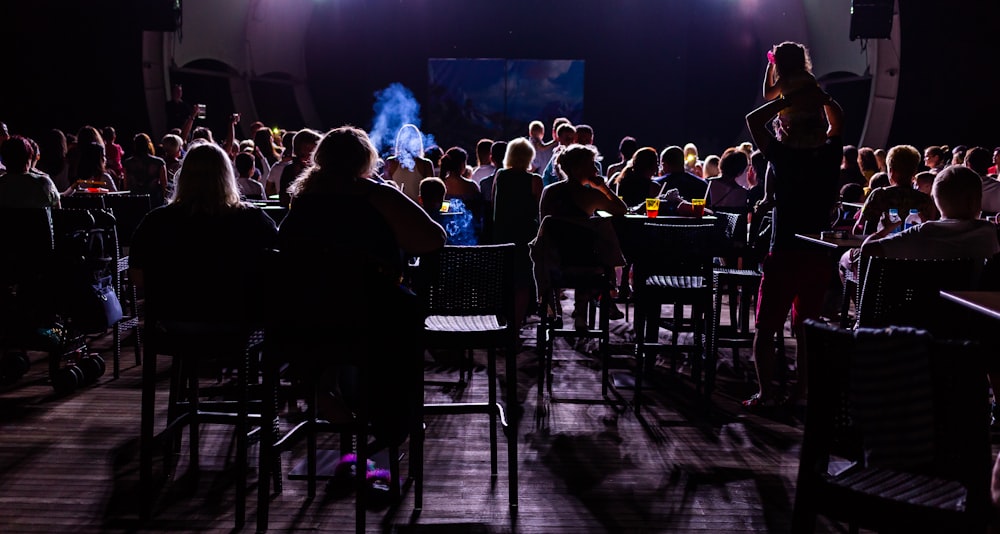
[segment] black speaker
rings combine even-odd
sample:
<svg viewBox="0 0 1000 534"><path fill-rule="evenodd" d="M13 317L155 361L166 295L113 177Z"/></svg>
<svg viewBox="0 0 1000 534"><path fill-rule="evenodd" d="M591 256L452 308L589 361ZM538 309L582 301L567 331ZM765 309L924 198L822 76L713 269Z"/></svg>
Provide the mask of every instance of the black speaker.
<svg viewBox="0 0 1000 534"><path fill-rule="evenodd" d="M886 39L890 37L892 25L894 5L894 0L853 0L851 5L850 40L863 39Z"/></svg>
<svg viewBox="0 0 1000 534"><path fill-rule="evenodd" d="M139 11L139 16L143 30L153 31L172 32L176 31L180 28L182 20L182 0L146 0L136 4Z"/></svg>

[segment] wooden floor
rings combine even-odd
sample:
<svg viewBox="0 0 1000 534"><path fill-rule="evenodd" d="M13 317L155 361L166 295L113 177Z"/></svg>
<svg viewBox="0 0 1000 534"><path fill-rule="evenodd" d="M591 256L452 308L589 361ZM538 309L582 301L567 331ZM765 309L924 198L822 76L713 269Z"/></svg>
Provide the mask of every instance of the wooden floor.
<svg viewBox="0 0 1000 534"><path fill-rule="evenodd" d="M486 416L428 416L424 507L416 516L410 491L394 515L377 508L368 513L369 530L401 533L600 532L787 532L793 507L801 425L789 412L760 416L745 412L738 404L755 386L731 372L729 350L723 351L718 387L711 404L700 403L683 366L676 374L667 365L659 366L642 417L638 418L615 397L601 398L598 365L586 347L557 340L554 393L539 402L537 394L538 367L534 347L534 323L523 330L524 346L517 356L519 392L524 414L517 429L521 503L515 515L508 506L505 443L501 434L499 478L490 480ZM125 348L121 379L114 380L110 371L96 383L59 398L52 392L42 354L35 354L30 372L15 384L0 390L0 532L228 532L234 525L233 488L227 466L231 437L225 427L209 427L203 436L201 477L190 476L182 453L177 477L160 487L153 519L142 522L137 513L139 408L141 367L135 366L134 353ZM323 493L313 502L305 501L305 482L288 480L283 493L272 500L270 527L271 532L351 532L354 528L353 498ZM427 388L427 401L450 399L478 400L485 395L485 355L477 353L474 377L463 391L437 386ZM631 323L620 320L612 322L612 342L623 366L631 366ZM159 362L158 429L165 417L166 362ZM428 376L456 379L457 369L427 357ZM246 531L254 531L256 492L251 488ZM300 449L283 457L285 473L303 456ZM820 532L841 532L847 528L820 522ZM108 349L111 335L94 341L93 348ZM336 448L336 436L322 446ZM631 400L630 389L621 394Z"/></svg>

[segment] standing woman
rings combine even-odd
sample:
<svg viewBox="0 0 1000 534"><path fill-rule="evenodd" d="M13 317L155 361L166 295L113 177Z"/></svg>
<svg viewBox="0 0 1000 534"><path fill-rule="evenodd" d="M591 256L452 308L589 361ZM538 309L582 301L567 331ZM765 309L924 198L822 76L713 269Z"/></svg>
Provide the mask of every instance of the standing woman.
<svg viewBox="0 0 1000 534"><path fill-rule="evenodd" d="M350 413L352 394L369 393L375 435L385 443L403 438L409 421L408 392L422 383L420 368L422 349L418 340L424 319L415 296L401 285L406 258L431 252L444 246L447 234L423 209L396 188L372 180L380 161L376 150L365 131L347 125L327 132L320 140L313 157L314 164L289 186L290 210L280 225L279 244L282 260L281 312L274 329L279 344L293 343L305 350L289 351L292 366L302 372L320 374L329 393L319 405L320 410L334 410L328 416ZM373 364L379 371L380 386L376 392L356 392L348 371L350 364ZM335 359L329 346L342 338L330 332L331 324L337 325L344 338L358 339L363 350Z"/></svg>
<svg viewBox="0 0 1000 534"><path fill-rule="evenodd" d="M271 168L281 159L274 137L270 129L263 127L254 131L253 138L255 166L260 173L260 183L267 183Z"/></svg>
<svg viewBox="0 0 1000 534"><path fill-rule="evenodd" d="M404 124L397 133L393 155L386 159L384 179L393 181L399 189L411 199L417 201L419 194L419 184L423 178L435 176L432 162L424 156L423 135L414 124Z"/></svg>
<svg viewBox="0 0 1000 534"><path fill-rule="evenodd" d="M538 234L538 209L543 188L541 175L529 171L535 156L535 150L530 140L523 138L518 138L508 143L503 161L504 168L496 172L493 184L492 243L515 243L515 325L520 326L525 319L533 288L532 266L528 251L528 243Z"/></svg>
<svg viewBox="0 0 1000 534"><path fill-rule="evenodd" d="M164 205L168 186L166 165L163 159L154 155L154 148L150 137L144 133L134 135L133 142L133 155L121 162L125 172L123 181L125 189L137 194L149 194L151 206L155 208Z"/></svg>

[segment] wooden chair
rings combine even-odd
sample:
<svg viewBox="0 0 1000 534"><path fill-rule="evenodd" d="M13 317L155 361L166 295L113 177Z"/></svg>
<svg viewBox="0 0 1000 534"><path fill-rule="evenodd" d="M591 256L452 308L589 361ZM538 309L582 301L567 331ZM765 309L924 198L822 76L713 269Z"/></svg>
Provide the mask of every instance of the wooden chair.
<svg viewBox="0 0 1000 534"><path fill-rule="evenodd" d="M803 342L808 360L809 394L796 490L792 532L814 532L818 515L849 523L855 533L859 527L884 532L984 532L988 519L991 454L984 352L977 345L967 342L948 342L935 339L927 331L904 327L843 329L807 319Z"/></svg>
<svg viewBox="0 0 1000 534"><path fill-rule="evenodd" d="M601 397L607 397L610 380L610 310L613 305L611 291L615 284L614 269L603 260L598 243L600 236L594 225L546 215L540 226L539 235L545 235L545 242L554 248L558 262L548 266L548 276L551 288L541 294L541 319L537 327L536 340L540 372L538 390L540 398L546 388L552 394L552 363L555 338L598 339L598 353L601 364ZM585 309L575 309L576 314L586 314L587 328L563 327L559 294L562 289L591 293L594 297L586 299L587 305Z"/></svg>
<svg viewBox="0 0 1000 534"><path fill-rule="evenodd" d="M713 326L713 262L718 250L719 228L715 223L695 224L663 224L650 222L643 226L643 245L634 262L635 297L636 368L634 406L637 414L640 408L643 376L648 353L669 351L675 369L677 354L688 353L692 364L692 376L698 388L702 387L704 356L713 352L705 348L706 339L711 339L708 330ZM692 313L688 323L694 332L693 344L677 346L677 333L683 327L683 304L691 304ZM658 331L661 324L672 331L672 339L669 345L658 343ZM659 315L663 304L673 305L675 319L665 323Z"/></svg>
<svg viewBox="0 0 1000 534"><path fill-rule="evenodd" d="M489 418L490 432L491 475L498 476L498 452L497 421L503 426L507 437L509 506L517 508L517 423L518 411L516 353L517 329L513 322L513 243L502 244L470 246L447 245L440 251L422 256L419 269L415 276L417 280L417 293L423 302L426 315L422 336L425 349L485 349L487 354L488 398L486 402L448 403L429 403L424 405L425 415L487 414ZM506 362L506 411L497 399L497 381L496 362L498 350L503 350Z"/></svg>

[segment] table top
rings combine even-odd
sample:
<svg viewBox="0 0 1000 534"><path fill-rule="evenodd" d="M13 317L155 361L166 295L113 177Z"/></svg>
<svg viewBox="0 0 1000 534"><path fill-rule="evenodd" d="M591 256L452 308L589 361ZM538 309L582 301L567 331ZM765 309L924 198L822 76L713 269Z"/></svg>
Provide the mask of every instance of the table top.
<svg viewBox="0 0 1000 534"><path fill-rule="evenodd" d="M1000 291L962 291L940 290L940 296L945 299L982 315L996 320L1000 320Z"/></svg>
<svg viewBox="0 0 1000 534"><path fill-rule="evenodd" d="M816 244L833 249L838 249L857 248L861 246L867 236L861 236L848 233L842 238L837 238L810 233L808 234L795 234L797 238Z"/></svg>
<svg viewBox="0 0 1000 534"><path fill-rule="evenodd" d="M649 220L650 221L673 222L678 221L683 222L700 221L715 222L718 218L713 215L705 215L701 217L670 215L659 215L655 218L651 218L644 214L627 214L622 217L630 221L634 221L638 220L643 221ZM609 213L599 209L596 213L598 217L609 218L614 217Z"/></svg>

